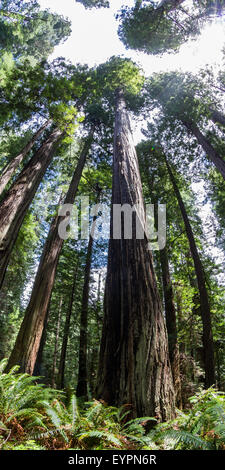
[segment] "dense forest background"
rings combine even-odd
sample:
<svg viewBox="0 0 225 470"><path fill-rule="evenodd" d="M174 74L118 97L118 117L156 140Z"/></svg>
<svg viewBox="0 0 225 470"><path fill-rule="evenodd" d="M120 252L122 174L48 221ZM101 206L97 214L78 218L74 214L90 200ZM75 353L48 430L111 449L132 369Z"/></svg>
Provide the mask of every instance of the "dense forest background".
<svg viewBox="0 0 225 470"><path fill-rule="evenodd" d="M70 20L41 9L37 1L2 0L0 12L0 141L0 355L1 365L0 388L0 446L4 449L127 448L167 449L174 448L223 449L225 432L225 314L225 244L225 178L224 105L225 75L222 65L217 71L208 66L194 74L178 71L155 73L147 77L139 66L128 58L113 56L105 63L91 67L79 64L74 65L62 57L53 60L49 58L57 45L66 41L71 32ZM210 22L223 21L225 1L187 1L183 0L139 1L118 11L118 35L127 48L153 55L177 52L185 41L198 38L204 25ZM112 239L114 219L109 210L110 240L105 237L101 219L103 207L114 204L127 204L139 206L136 220L144 229L144 239L137 239L134 222L130 239L125 239L126 227L123 217L121 239ZM155 204L155 233L158 229L158 204L167 204L166 241L161 250L150 236L151 250L145 224L145 204ZM80 231L74 238L68 212L73 205L91 230L85 239ZM134 147L130 119L141 124L143 139ZM109 2L102 0L76 0L86 8L109 8ZM81 199L89 197L90 211L82 214ZM67 236L60 236L60 227L65 224Z"/></svg>

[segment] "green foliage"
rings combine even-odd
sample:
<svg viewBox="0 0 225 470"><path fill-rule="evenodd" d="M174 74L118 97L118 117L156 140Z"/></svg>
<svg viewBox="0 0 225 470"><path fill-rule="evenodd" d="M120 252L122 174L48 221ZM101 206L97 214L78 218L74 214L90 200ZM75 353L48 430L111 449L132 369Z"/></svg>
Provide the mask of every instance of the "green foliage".
<svg viewBox="0 0 225 470"><path fill-rule="evenodd" d="M131 448L142 448L146 443L144 425L150 420L156 421L152 418L141 418L124 422L127 412L124 412L124 408L118 409L113 407L109 407L102 403L95 400L80 407L75 396L71 393L66 406L62 401L63 394L35 383L35 378L25 374L17 374L18 367L14 367L8 374L2 373L8 360L3 360L0 364L0 428L4 441L0 440L3 449L24 450L35 450L45 448L56 448L60 446L64 448L94 449Z"/></svg>
<svg viewBox="0 0 225 470"><path fill-rule="evenodd" d="M158 444L161 449L168 450L172 449L183 450L188 450L192 449L201 450L224 450L225 446L225 397L224 393L216 391L214 388L210 388L199 392L194 396L189 399L193 408L187 413L179 412L177 417L174 421L157 426L150 434L153 440Z"/></svg>
<svg viewBox="0 0 225 470"><path fill-rule="evenodd" d="M33 63L47 57L53 50L56 45L70 34L71 30L69 21L56 14L53 14L46 10L41 11L38 2L34 0L30 2L22 2L18 0L14 1L8 0L1 1L0 24L0 36L1 52L8 51L12 52L14 59L22 62L24 58L29 57Z"/></svg>
<svg viewBox="0 0 225 470"><path fill-rule="evenodd" d="M191 409L187 414L179 411L175 420L162 424L156 424L156 420L151 417L144 417L129 420L128 416L130 412L126 405L120 408L108 406L103 402L95 400L81 405L73 393L69 393L68 399L62 401L64 394L35 383L36 378L23 374L18 374L16 366L7 374L2 373L6 364L6 359L0 362L0 443L2 449L19 450L66 449L152 449L224 449L225 443L225 395L212 388L200 392L191 398ZM149 431L149 423L152 423L153 429Z"/></svg>

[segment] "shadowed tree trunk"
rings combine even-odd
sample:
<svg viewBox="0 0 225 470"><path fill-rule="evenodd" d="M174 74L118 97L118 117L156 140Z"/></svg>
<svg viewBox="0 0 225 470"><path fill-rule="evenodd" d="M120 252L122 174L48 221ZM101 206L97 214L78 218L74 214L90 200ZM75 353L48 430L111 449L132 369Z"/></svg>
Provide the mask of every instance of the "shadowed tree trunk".
<svg viewBox="0 0 225 470"><path fill-rule="evenodd" d="M59 338L61 319L62 307L62 303L63 299L61 295L59 303L58 317L56 330L55 339L55 345L53 359L52 379L52 387L55 388L56 388L56 382L55 384L56 374L57 359L58 353L58 348Z"/></svg>
<svg viewBox="0 0 225 470"><path fill-rule="evenodd" d="M63 136L63 132L56 128L26 165L13 184L10 188L0 205L0 288L2 285L5 274L13 247L27 211L31 203L39 185L53 157L56 145Z"/></svg>
<svg viewBox="0 0 225 470"><path fill-rule="evenodd" d="M53 219L45 245L42 254L29 303L26 310L17 338L6 369L9 370L9 368L16 364L20 365L20 370L28 373L32 375L37 356L44 325L46 315L51 297L52 291L54 284L57 266L59 257L64 241L59 234L59 226L62 221L68 220L68 216L61 216L57 215ZM73 204L75 198L82 173L90 147L92 142L94 129L86 140L85 144L80 156L79 160L63 204Z"/></svg>
<svg viewBox="0 0 225 470"><path fill-rule="evenodd" d="M82 299L81 307L80 326L79 356L78 381L76 391L76 395L86 400L88 399L88 380L87 357L87 338L88 316L88 309L89 293L90 279L91 265L93 246L93 240L96 220L97 216L93 216L93 222L88 244L86 261L84 275L84 281ZM100 190L97 196L97 204L100 196Z"/></svg>
<svg viewBox="0 0 225 470"><path fill-rule="evenodd" d="M69 303L67 311L65 323L64 327L63 340L61 350L58 375L57 381L59 389L64 389L64 378L65 368L66 356L70 325L72 310L74 299L77 279L78 263L76 263L75 269L74 271L72 287L70 295Z"/></svg>
<svg viewBox="0 0 225 470"><path fill-rule="evenodd" d="M185 207L181 195L171 168L167 160L165 159L168 171L178 202L180 208L186 231L195 268L200 298L200 305L203 328L203 341L204 355L205 377L205 385L207 389L209 387L215 383L214 354L211 320L210 306L206 286L204 270L201 261L195 241L193 233Z"/></svg>
<svg viewBox="0 0 225 470"><path fill-rule="evenodd" d="M30 150L31 150L35 143L44 131L47 128L51 121L49 120L44 123L44 124L33 136L20 153L9 162L3 170L0 179L0 196L1 196L5 188L18 167Z"/></svg>
<svg viewBox="0 0 225 470"><path fill-rule="evenodd" d="M173 377L174 385L176 396L176 404L178 408L182 408L181 389L180 371L179 356L179 350L177 338L176 312L174 300L172 282L171 282L168 258L167 251L166 247L159 251L162 276L165 307L166 321L167 330L168 334L169 354Z"/></svg>
<svg viewBox="0 0 225 470"><path fill-rule="evenodd" d="M196 138L198 142L202 147L211 161L212 161L224 179L225 179L225 162L220 156L218 153L212 146L206 137L204 136L195 123L187 121L182 121L188 130L192 132L192 133Z"/></svg>
<svg viewBox="0 0 225 470"><path fill-rule="evenodd" d="M99 365L97 395L108 403L118 406L130 404L132 416L156 416L160 420L166 420L174 416L174 391L168 349L168 339L153 266L152 256L148 248L148 241L145 234L143 239L136 239L134 223L131 238L127 239L123 236L125 227L122 223L122 236L113 239L113 232L116 227L113 223L113 205L112 207L111 226L105 296L105 308ZM145 215L141 182L137 158L131 132L130 124L122 91L118 90L116 94L116 108L114 142L112 205L122 204L138 205L138 213L136 218L139 226L145 227Z"/></svg>

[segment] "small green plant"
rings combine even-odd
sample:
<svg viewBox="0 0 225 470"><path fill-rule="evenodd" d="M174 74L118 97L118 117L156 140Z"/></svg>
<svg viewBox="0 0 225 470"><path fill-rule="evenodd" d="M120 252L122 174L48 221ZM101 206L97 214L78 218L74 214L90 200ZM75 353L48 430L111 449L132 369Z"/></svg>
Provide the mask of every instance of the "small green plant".
<svg viewBox="0 0 225 470"><path fill-rule="evenodd" d="M183 449L188 450L192 449L203 450L225 450L225 394L211 387L207 390L201 391L189 399L192 407L188 413L182 413L180 410L176 419L168 423L159 424L150 434L154 442L158 444L161 449Z"/></svg>

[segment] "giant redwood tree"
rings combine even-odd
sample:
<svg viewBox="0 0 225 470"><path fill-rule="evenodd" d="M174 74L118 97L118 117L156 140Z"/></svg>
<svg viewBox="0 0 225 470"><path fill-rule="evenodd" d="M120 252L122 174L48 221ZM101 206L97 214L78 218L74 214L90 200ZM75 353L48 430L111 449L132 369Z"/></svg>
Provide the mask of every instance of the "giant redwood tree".
<svg viewBox="0 0 225 470"><path fill-rule="evenodd" d="M39 149L27 163L6 194L0 205L0 287L2 285L12 250L27 211L31 203L41 181L45 173L53 158L56 146L62 138L65 132L60 129L55 128Z"/></svg>
<svg viewBox="0 0 225 470"><path fill-rule="evenodd" d="M59 232L59 225L64 220L68 220L67 215L62 216L58 214L53 218L50 228L47 239L45 243L33 287L29 303L26 309L23 321L20 328L16 341L8 362L7 369L16 364L20 365L20 369L28 373L33 374L44 326L45 321L54 284L59 257L64 241ZM85 142L67 192L63 202L65 204L73 204L75 199L79 183L89 150L93 139L94 127L92 127L91 131Z"/></svg>
<svg viewBox="0 0 225 470"><path fill-rule="evenodd" d="M114 226L112 214L105 296L105 310L100 354L98 378L98 396L104 399L107 403L119 406L123 404L130 404L133 416L149 415L156 416L161 420L170 418L174 411L174 391L168 351L168 339L154 272L152 256L148 248L148 240L145 233L143 239L137 239L135 229L132 225L132 236L128 240L124 235L125 228L122 223L121 239L113 239ZM137 223L145 227L144 207L141 183L136 152L133 141L129 119L124 96L127 83L134 86L138 74L134 64L126 60L112 59L108 65L110 86L117 84L116 92L113 170L112 207L116 204L138 205Z"/></svg>

